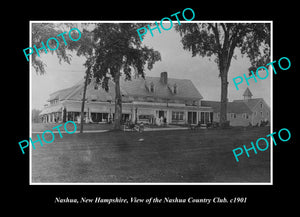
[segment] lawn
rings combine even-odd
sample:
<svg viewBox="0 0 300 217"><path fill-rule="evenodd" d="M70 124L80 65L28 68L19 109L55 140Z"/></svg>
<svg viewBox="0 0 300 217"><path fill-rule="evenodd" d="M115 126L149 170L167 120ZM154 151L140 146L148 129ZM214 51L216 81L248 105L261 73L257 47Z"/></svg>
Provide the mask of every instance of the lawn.
<svg viewBox="0 0 300 217"><path fill-rule="evenodd" d="M249 158L245 155L239 157L238 163L233 156L232 149L245 145L250 148L250 142L269 134L271 128L266 127L262 128L243 128L221 129L201 129L196 131L186 130L152 131L140 133L136 132L115 132L72 134L64 134L62 139L57 134L53 143L40 146L36 143L36 149L32 151L32 182L110 182L234 182L270 182L270 154L269 150L255 154L251 150ZM46 134L46 140L51 141L50 135ZM34 141L37 134L33 134Z"/></svg>
<svg viewBox="0 0 300 217"><path fill-rule="evenodd" d="M59 125L63 125L59 127L60 131L65 131L64 127L64 123L33 123L32 126L32 132L42 132L46 130L58 131L57 130L57 128L53 129L53 127L57 127ZM104 124L106 123L100 124L88 124L84 123L83 128L84 132L86 130L109 130L113 128L112 124ZM68 123L66 126L69 131L70 129L71 133L74 129L74 125L72 123ZM76 123L77 131L81 130L80 129L80 124Z"/></svg>
<svg viewBox="0 0 300 217"><path fill-rule="evenodd" d="M55 132L57 132L59 127L59 129L61 132L65 131L64 127L64 123L33 123L32 126L32 132L42 132L46 130L51 130ZM113 128L113 124L101 123L102 124L94 123L84 123L83 125L83 129L84 133L86 131L105 130L112 130ZM145 128L152 128L150 129L157 128L176 128L181 127L183 126L173 125L160 126L152 125L145 125ZM74 126L72 123L68 123L66 126L67 129L71 132L73 132L74 128ZM76 124L77 131L80 131L80 125L81 124L77 123ZM52 128L60 125L63 125L54 129ZM186 125L183 127L187 127L187 125Z"/></svg>

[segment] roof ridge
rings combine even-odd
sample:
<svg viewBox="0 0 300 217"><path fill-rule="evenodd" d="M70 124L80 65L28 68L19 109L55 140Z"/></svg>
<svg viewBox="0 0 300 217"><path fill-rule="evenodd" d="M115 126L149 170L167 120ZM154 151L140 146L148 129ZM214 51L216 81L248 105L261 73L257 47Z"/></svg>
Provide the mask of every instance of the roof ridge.
<svg viewBox="0 0 300 217"><path fill-rule="evenodd" d="M141 77L136 78L132 78L132 79L128 81L123 78L120 81L120 88L122 95L130 96L131 95L148 96L149 93L146 89L145 85L152 81L158 87L155 87L155 91L152 95L159 98L182 99L187 98L185 99L190 100L203 99L203 97L197 88L194 84L192 80L188 79L169 78L169 85L162 85L159 83L160 77L145 76L145 79ZM55 92L54 95L58 95L62 100L66 100L75 98L78 99L83 97L77 94L84 89L84 79L82 79L72 86ZM175 82L179 88L178 92L176 94L172 94L169 89L165 89L165 86L169 86L174 84ZM113 80L109 80L109 94L113 97L115 83Z"/></svg>
<svg viewBox="0 0 300 217"><path fill-rule="evenodd" d="M230 102L227 102L227 113L252 113L252 110L242 101L234 101ZM211 107L213 108L215 112L220 112L220 109L221 103L222 102L218 101L202 100L203 103L204 101L204 105L202 103L202 106L205 106Z"/></svg>

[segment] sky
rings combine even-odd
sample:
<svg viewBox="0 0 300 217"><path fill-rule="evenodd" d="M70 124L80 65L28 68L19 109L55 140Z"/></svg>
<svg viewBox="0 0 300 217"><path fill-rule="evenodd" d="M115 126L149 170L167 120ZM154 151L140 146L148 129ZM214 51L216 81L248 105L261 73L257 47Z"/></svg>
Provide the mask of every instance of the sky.
<svg viewBox="0 0 300 217"><path fill-rule="evenodd" d="M206 57L197 56L193 57L191 52L183 49L180 35L173 28L167 31L162 30L160 35L157 30L153 30L154 36L152 37L150 33L146 35L143 44L160 52L162 60L155 63L153 68L150 72L145 66L146 72L146 76L159 77L161 72L166 71L169 77L173 78L190 79L203 97L203 100L209 100L220 101L221 91L221 81L219 77L219 71L217 65L213 60ZM86 61L84 57L79 57L73 54L71 64L63 62L60 64L56 56L49 52L41 54L41 59L46 65L46 74L38 76L32 67L31 71L32 103L32 108L38 109L42 109L47 102L50 94L58 90L70 87L79 81L83 79L85 72L85 68L82 64ZM243 83L238 86L239 90L236 89L232 79L237 76L248 75L248 69L250 66L250 61L246 56L242 57L239 50L235 48L235 53L237 57L236 61L233 57L228 74L228 98L230 102L237 99L243 99L243 94L247 86L245 79ZM272 76L271 72L266 79L262 80L257 78L256 84L253 78L249 80L249 88L253 95L252 98L264 98L267 104L271 106L271 82ZM261 77L264 77L264 72L262 72Z"/></svg>

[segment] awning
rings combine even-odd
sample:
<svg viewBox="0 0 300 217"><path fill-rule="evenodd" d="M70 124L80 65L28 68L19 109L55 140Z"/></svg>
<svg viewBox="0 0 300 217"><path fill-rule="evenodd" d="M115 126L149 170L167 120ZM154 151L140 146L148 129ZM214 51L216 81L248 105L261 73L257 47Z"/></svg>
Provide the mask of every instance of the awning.
<svg viewBox="0 0 300 217"><path fill-rule="evenodd" d="M43 115L52 113L57 112L61 112L62 110L62 105L55 105L57 106L52 106L44 108L40 114L38 115Z"/></svg>
<svg viewBox="0 0 300 217"><path fill-rule="evenodd" d="M155 114L155 110L153 109L141 108L137 108L137 111L138 115L154 115Z"/></svg>
<svg viewBox="0 0 300 217"><path fill-rule="evenodd" d="M80 103L73 103L71 104L67 104L65 105L67 113L68 112L81 112L81 108L82 104ZM84 111L85 112L89 111L88 110L86 105L85 104Z"/></svg>
<svg viewBox="0 0 300 217"><path fill-rule="evenodd" d="M109 113L112 109L114 106L108 103L88 103L87 106L88 107L90 112L97 113Z"/></svg>

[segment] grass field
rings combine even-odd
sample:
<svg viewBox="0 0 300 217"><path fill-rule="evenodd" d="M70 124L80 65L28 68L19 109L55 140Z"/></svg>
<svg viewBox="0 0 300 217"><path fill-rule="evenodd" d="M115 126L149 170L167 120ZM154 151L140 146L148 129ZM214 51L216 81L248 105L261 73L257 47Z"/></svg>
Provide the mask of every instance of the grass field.
<svg viewBox="0 0 300 217"><path fill-rule="evenodd" d="M232 149L245 145L250 148L250 142L269 134L270 128L244 128L196 130L198 131L184 130L158 131L140 133L136 132L115 132L72 134L64 134L62 139L56 133L54 143L46 144L42 147L36 142L36 149L32 151L32 182L112 182L270 182L270 151L259 152L255 155L251 150L249 158L245 155L239 157L238 163L233 156ZM32 139L36 140L36 134L33 134ZM46 136L46 140L52 140Z"/></svg>
<svg viewBox="0 0 300 217"><path fill-rule="evenodd" d="M59 127L60 131L65 131L64 128L64 123L33 123L32 126L32 132L42 132L46 130L58 131L57 130L57 128L56 129L52 129L53 127L57 127L58 125L63 125ZM83 130L110 130L113 128L112 124L84 124ZM74 127L72 123L70 123L65 127L72 132L74 129ZM77 132L78 131L80 130L80 124L76 123Z"/></svg>

